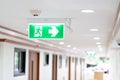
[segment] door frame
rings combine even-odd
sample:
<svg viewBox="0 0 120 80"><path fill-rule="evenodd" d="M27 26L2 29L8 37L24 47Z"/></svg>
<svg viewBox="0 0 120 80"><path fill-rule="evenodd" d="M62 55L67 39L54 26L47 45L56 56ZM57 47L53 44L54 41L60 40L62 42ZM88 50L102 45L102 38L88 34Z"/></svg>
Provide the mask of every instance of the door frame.
<svg viewBox="0 0 120 80"><path fill-rule="evenodd" d="M68 60L68 80L71 80L71 57L69 57Z"/></svg>
<svg viewBox="0 0 120 80"><path fill-rule="evenodd" d="M73 59L75 60L74 67L74 77L75 79L73 80L76 80L77 74L76 76L77 72L76 74L77 67L76 69L77 66L77 63L76 62L77 58Z"/></svg>
<svg viewBox="0 0 120 80"><path fill-rule="evenodd" d="M53 57L52 62L52 80L57 80L57 70L58 68L57 69L58 63L57 65L58 61L57 63L58 59L57 61L58 57L58 56L54 54L53 55L52 59Z"/></svg>

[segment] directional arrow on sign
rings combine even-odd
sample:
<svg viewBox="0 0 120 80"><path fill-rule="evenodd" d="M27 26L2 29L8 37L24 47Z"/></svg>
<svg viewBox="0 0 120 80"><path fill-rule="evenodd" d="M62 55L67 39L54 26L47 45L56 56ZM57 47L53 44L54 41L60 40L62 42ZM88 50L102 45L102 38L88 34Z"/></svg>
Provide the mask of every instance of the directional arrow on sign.
<svg viewBox="0 0 120 80"><path fill-rule="evenodd" d="M49 34L52 34L51 37L55 37L58 33L59 32L56 27L57 26L52 26L52 28L53 29L49 30Z"/></svg>

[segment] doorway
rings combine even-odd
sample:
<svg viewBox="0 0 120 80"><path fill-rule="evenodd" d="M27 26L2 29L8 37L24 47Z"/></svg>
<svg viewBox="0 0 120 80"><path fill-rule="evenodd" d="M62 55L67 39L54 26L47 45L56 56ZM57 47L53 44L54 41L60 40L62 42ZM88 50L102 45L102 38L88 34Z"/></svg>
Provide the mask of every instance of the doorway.
<svg viewBox="0 0 120 80"><path fill-rule="evenodd" d="M29 53L29 80L39 80L39 52L30 50Z"/></svg>

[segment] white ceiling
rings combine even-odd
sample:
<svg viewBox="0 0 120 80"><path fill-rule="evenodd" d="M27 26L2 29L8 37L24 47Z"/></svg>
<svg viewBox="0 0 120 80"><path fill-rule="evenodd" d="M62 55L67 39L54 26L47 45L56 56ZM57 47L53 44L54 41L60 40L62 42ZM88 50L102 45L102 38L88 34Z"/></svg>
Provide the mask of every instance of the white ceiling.
<svg viewBox="0 0 120 80"><path fill-rule="evenodd" d="M71 23L71 27L73 31L74 32L70 32L68 28L65 29L65 37L62 41L66 43L63 45L62 46L66 47L69 43L72 47L70 49L74 47L76 47L80 52L78 53L84 53L87 51L96 51L96 53L103 54L107 52L107 47L110 37L113 27L115 17L118 5L120 0L11 0L1 0L0 3L0 25L1 25L17 30L22 32L27 33L26 29L27 29L28 22L28 18L33 18L32 14L30 12L31 9L39 9L41 10L41 14L37 17L40 18L51 18L55 19L60 18L70 18L72 19ZM81 12L82 9L92 9L96 12L94 13L87 14ZM100 52L96 44L97 41L101 42L101 44L103 48L103 52ZM92 28L96 28L100 30L97 32L92 32L88 30ZM52 42L56 44L58 44L61 40L50 40L50 42ZM93 37L99 37L102 39L98 40L93 40ZM48 22L50 21L45 21Z"/></svg>

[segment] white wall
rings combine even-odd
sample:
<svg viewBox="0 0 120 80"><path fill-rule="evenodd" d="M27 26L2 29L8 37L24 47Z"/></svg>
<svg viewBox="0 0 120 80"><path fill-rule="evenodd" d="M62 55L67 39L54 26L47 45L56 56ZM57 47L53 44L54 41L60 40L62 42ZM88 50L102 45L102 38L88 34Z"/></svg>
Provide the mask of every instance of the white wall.
<svg viewBox="0 0 120 80"><path fill-rule="evenodd" d="M4 43L4 47L3 49L0 44L0 48L0 65L2 64L2 66L4 66L2 69L1 66L0 67L0 71L3 70L3 73L0 73L1 74L0 76L0 80L24 80L28 80L28 71L29 69L28 70L29 66L28 65L29 61L28 63L29 59L29 55L28 51L29 49L34 50L40 51L40 80L52 80L52 55L50 51L47 51L34 48L27 47L13 44L8 43ZM23 48L26 49L26 74L21 76L18 76L14 77L14 70L13 72L14 66L14 49L15 47L19 48ZM43 65L43 52L50 52L50 63L49 61L50 65L45 67ZM1 50L2 50L4 51L1 52ZM2 62L3 60L3 63L1 63ZM2 78L3 76L3 79Z"/></svg>
<svg viewBox="0 0 120 80"><path fill-rule="evenodd" d="M120 49L113 49L115 50L111 50L109 54L110 60L110 76L111 80L120 80Z"/></svg>
<svg viewBox="0 0 120 80"><path fill-rule="evenodd" d="M44 52L42 50L40 53L40 80L52 80L52 53L46 52L49 53L49 65L44 66L44 60L43 62L44 58Z"/></svg>
<svg viewBox="0 0 120 80"><path fill-rule="evenodd" d="M58 57L58 61L57 59L58 63L58 67L57 71L58 69L57 73L58 71L57 76L58 76L57 79L60 80L68 80L68 64L66 67L65 62L66 56L64 55L62 55L62 68L59 68L59 54Z"/></svg>
<svg viewBox="0 0 120 80"><path fill-rule="evenodd" d="M78 62L76 64L76 80L80 80L80 58L78 58Z"/></svg>
<svg viewBox="0 0 120 80"><path fill-rule="evenodd" d="M3 67L4 65L3 70L3 80L27 80L28 72L28 53L26 53L26 74L22 76L20 76L14 77L14 70L13 72L14 66L14 47L18 47L16 46L8 43L4 43L4 47L3 60ZM19 46L19 48L24 48L21 46Z"/></svg>
<svg viewBox="0 0 120 80"><path fill-rule="evenodd" d="M2 80L3 74L2 76L3 72L3 55L2 57L3 49L3 43L0 43L0 80Z"/></svg>
<svg viewBox="0 0 120 80"><path fill-rule="evenodd" d="M41 49L27 47L19 45L17 45L9 43L3 43L3 46L1 42L0 47L0 72L1 70L0 75L0 80L28 80L28 72L29 68L28 70L29 66L28 67L29 63L29 55L28 50L36 50L40 52L40 80L52 80L52 57L53 53L52 55L53 52L44 50L39 50ZM26 74L21 76L14 77L14 70L13 72L14 68L14 49L15 47L19 48L23 48L26 49ZM58 59L58 72L57 70L58 74L57 74L58 76L58 80L68 80L68 64L66 68L65 63L66 56L64 55L63 54L62 61L62 68L59 68L59 56ZM72 57L71 59L71 80L74 80L75 76L74 77L75 73L75 59L73 63L72 61ZM49 59L50 57L49 64L48 66L44 66L44 60L43 62L44 56L44 52L48 52L49 54ZM79 73L80 69L79 71L80 68L79 63L78 61L77 72L77 80L81 80L79 79L80 75ZM1 67L4 66L3 68Z"/></svg>

